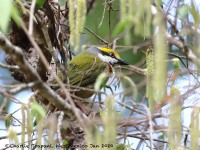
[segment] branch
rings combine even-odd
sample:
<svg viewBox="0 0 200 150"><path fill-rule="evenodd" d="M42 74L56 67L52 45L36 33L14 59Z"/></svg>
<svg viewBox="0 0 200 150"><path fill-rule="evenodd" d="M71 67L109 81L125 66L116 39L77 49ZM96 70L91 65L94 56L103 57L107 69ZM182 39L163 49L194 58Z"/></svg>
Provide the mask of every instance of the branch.
<svg viewBox="0 0 200 150"><path fill-rule="evenodd" d="M143 140L149 140L151 139L147 137L143 137L132 134L126 134L127 137L131 137ZM168 143L168 141L156 139L155 138L151 140L164 143ZM119 133L118 133L120 135L124 135Z"/></svg>
<svg viewBox="0 0 200 150"><path fill-rule="evenodd" d="M186 56L190 60L195 64L198 66L200 66L200 60L187 45L187 43L186 43L184 38L183 37L180 33L176 26L171 19L167 16L166 17L167 21L168 21L174 30L174 31L177 35L180 41L178 41L170 35L168 33L167 38L168 41L176 46L182 50L182 51Z"/></svg>
<svg viewBox="0 0 200 150"><path fill-rule="evenodd" d="M97 38L102 42L108 46L109 43L96 34L88 28L86 27L84 27L85 29L95 36L97 37L95 38Z"/></svg>
<svg viewBox="0 0 200 150"><path fill-rule="evenodd" d="M92 0L88 2L87 0L87 14L88 14L90 10L91 10L95 1L96 0Z"/></svg>
<svg viewBox="0 0 200 150"><path fill-rule="evenodd" d="M125 46L117 45L116 48L122 48L124 49L119 52L123 52L128 50L131 49L134 51L132 52L134 52L140 49L145 48L149 46L152 46L153 44L153 40L151 39L148 40L143 42L132 46Z"/></svg>
<svg viewBox="0 0 200 150"><path fill-rule="evenodd" d="M104 7L103 12L100 23L99 24L98 28L100 28L103 22L105 15L107 4L107 0L105 0L104 3Z"/></svg>
<svg viewBox="0 0 200 150"><path fill-rule="evenodd" d="M23 50L22 49L18 47L13 45L0 31L0 48L1 48L15 60L16 64L20 67L20 71L24 74L28 82L33 82L37 81L33 88L39 91L42 97L46 98L47 99L60 110L71 110L71 106L61 98L49 87L44 83L38 74L28 62L25 58L23 54Z"/></svg>
<svg viewBox="0 0 200 150"><path fill-rule="evenodd" d="M33 31L33 24L34 16L34 12L35 8L36 0L33 0L31 6L30 14L29 25L29 34L32 35Z"/></svg>
<svg viewBox="0 0 200 150"><path fill-rule="evenodd" d="M9 69L19 69L19 66L15 65L9 65L1 63L0 62L0 67L6 68Z"/></svg>

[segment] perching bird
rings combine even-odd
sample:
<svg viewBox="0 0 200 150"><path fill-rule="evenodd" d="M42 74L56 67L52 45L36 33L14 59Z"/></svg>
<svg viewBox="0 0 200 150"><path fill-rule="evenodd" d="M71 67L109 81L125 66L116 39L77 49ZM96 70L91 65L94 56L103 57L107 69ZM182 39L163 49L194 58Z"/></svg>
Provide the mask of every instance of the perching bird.
<svg viewBox="0 0 200 150"><path fill-rule="evenodd" d="M69 63L67 69L68 67L68 77L70 85L83 87L88 88L93 88L95 82L98 76L99 75L103 72L105 72L109 75L113 72L112 68L114 64L124 65L128 65L128 63L127 63L121 59L118 53L112 49L107 48L95 47L91 47L74 57ZM93 95L92 91L77 89L78 91L75 92L75 95L82 98L88 98Z"/></svg>

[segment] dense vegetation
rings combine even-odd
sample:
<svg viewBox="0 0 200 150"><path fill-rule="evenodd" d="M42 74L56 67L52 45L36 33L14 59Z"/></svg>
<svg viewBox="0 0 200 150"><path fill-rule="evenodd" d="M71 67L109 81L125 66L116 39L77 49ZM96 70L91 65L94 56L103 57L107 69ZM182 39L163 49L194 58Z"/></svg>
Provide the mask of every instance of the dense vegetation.
<svg viewBox="0 0 200 150"><path fill-rule="evenodd" d="M56 0L2 0L0 6L0 46L1 50L0 77L0 105L1 119L0 130L4 131L0 138L1 143L5 141L2 148L8 149L14 146L21 148L54 148L59 149L63 148L98 149L193 149L199 149L199 127L200 99L199 95L200 89L199 77L200 57L200 23L199 4L195 1L171 0L166 1L156 0ZM67 81L68 76L67 69L68 62L77 54L92 46L112 48L118 52L122 58L128 62L130 66L115 66L115 72L102 90L100 90L105 77L101 73L95 83L95 89L88 89L96 93L89 99L74 96L70 91L77 87L67 84L61 76ZM60 93L56 89L61 89L65 94L65 98L60 97ZM9 82L3 80L4 74L8 76ZM19 95L23 92L27 93L25 98ZM83 106L83 110L78 107L77 103Z"/></svg>

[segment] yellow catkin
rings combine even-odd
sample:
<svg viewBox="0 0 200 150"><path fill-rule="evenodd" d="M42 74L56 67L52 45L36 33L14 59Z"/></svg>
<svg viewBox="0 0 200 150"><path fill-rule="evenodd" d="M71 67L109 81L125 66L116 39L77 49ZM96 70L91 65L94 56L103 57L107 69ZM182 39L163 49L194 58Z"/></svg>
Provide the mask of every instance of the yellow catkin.
<svg viewBox="0 0 200 150"><path fill-rule="evenodd" d="M77 51L78 47L78 45L76 44L80 43L80 39L81 25L81 20L82 22L81 18L82 14L81 15L82 10L81 12L82 7L81 9L82 5L82 0L77 0L77 6L76 13L75 28L75 44L74 51Z"/></svg>
<svg viewBox="0 0 200 150"><path fill-rule="evenodd" d="M21 106L22 118L21 131L22 131L21 138L21 143L24 144L25 140L25 134L26 130L25 132L26 126L26 118L25 111L26 107L23 103Z"/></svg>
<svg viewBox="0 0 200 150"><path fill-rule="evenodd" d="M144 22L144 35L148 37L149 36L151 36L151 29L152 25L151 27L152 20L151 5L152 5L151 2L153 1L149 0L147 1L146 2L146 8L145 6L146 16Z"/></svg>
<svg viewBox="0 0 200 150"><path fill-rule="evenodd" d="M102 122L103 120L105 130L104 135L104 142L102 143L106 143L106 141L107 141L112 144L114 145L116 141L115 136L116 138L116 130L117 126L116 128L117 117L117 113L115 109L114 101L115 101L113 97L107 97L107 99L105 101L105 107L106 107L105 111L102 111L101 114ZM109 123L112 122L112 125Z"/></svg>
<svg viewBox="0 0 200 150"><path fill-rule="evenodd" d="M27 131L28 145L32 144L31 143L31 137L33 130L34 126L33 125L33 116L32 118L30 103L29 104L27 110L27 121L26 119L27 123Z"/></svg>
<svg viewBox="0 0 200 150"><path fill-rule="evenodd" d="M84 0L80 0L80 7L81 11L79 12L81 13L80 16L81 14L80 19L80 26L79 29L80 27L80 32L82 32L83 31L86 18L87 7L86 6L86 1Z"/></svg>
<svg viewBox="0 0 200 150"><path fill-rule="evenodd" d="M154 96L155 101L160 102L166 94L167 78L167 52L168 50L166 41L166 28L164 24L164 23L161 12L160 14L159 12L155 17L155 28L156 26L158 30L156 35L155 38L154 54L155 58L154 59L155 65L155 69L153 77Z"/></svg>
<svg viewBox="0 0 200 150"><path fill-rule="evenodd" d="M170 108L169 125L169 129L168 134L169 144L170 148L174 150L179 149L178 146L181 145L182 130L181 123L181 109L182 111L181 105L181 101L180 99L181 95L179 89L175 87L171 87L169 102L170 104Z"/></svg>
<svg viewBox="0 0 200 150"><path fill-rule="evenodd" d="M30 11L26 9L21 1L22 0L15 0L15 2L18 8L23 15L27 13L28 12Z"/></svg>
<svg viewBox="0 0 200 150"><path fill-rule="evenodd" d="M99 129L98 128L94 128L93 124L89 124L87 125L86 134L86 140L88 145L91 145L86 149L90 150L97 149L109 149L110 146L110 149L116 149L116 142L117 120L118 120L120 116L116 111L115 105L115 101L114 97L110 96L108 96L104 102L105 103L105 107L104 109L100 111L100 114L103 124L102 123L103 131L99 131Z"/></svg>
<svg viewBox="0 0 200 150"><path fill-rule="evenodd" d="M69 19L70 33L70 44L73 45L74 45L74 41L75 29L75 11L74 0L69 0L69 4L68 2L69 6Z"/></svg>
<svg viewBox="0 0 200 150"><path fill-rule="evenodd" d="M83 31L86 18L86 0L79 0L73 1L75 0L69 0L69 18L70 34L70 42L71 46L74 46L74 51L76 52L78 50L80 42L80 36L82 31Z"/></svg>
<svg viewBox="0 0 200 150"><path fill-rule="evenodd" d="M191 130L191 145L190 150L200 149L199 148L199 144L198 144L199 142L200 132L199 125L200 127L200 122L199 118L200 114L200 110L197 106L196 109L194 106L193 111L191 115L191 122L190 126Z"/></svg>
<svg viewBox="0 0 200 150"><path fill-rule="evenodd" d="M150 49L149 47L146 53L147 70L146 76L147 78L146 92L146 96L148 99L149 106L151 111L153 112L155 109L154 110L155 106L155 102L153 94L153 89L152 80L154 69L154 61L153 54L153 50L150 46Z"/></svg>
<svg viewBox="0 0 200 150"><path fill-rule="evenodd" d="M121 21L127 17L127 7L126 6L127 0L120 0L120 19Z"/></svg>
<svg viewBox="0 0 200 150"><path fill-rule="evenodd" d="M120 0L120 21L123 21L127 19L131 20L134 26L134 32L139 35L144 34L145 36L149 36L152 34L150 33L151 29L152 16L151 9L151 0L146 0L144 4L144 1L136 0ZM129 30L126 34L131 33Z"/></svg>
<svg viewBox="0 0 200 150"><path fill-rule="evenodd" d="M135 0L137 1L134 3L136 3L133 21L135 26L135 33L139 35L143 35L142 34L146 36L150 36L150 32L151 28L150 24L152 19L151 6L151 0L146 0L144 4L144 1L139 1Z"/></svg>
<svg viewBox="0 0 200 150"><path fill-rule="evenodd" d="M19 141L16 131L12 130L13 129L9 128L8 133L8 138L11 144L12 143L13 143L17 145L19 144Z"/></svg>
<svg viewBox="0 0 200 150"><path fill-rule="evenodd" d="M135 0L129 0L128 5L128 16L131 18L133 18L135 13L134 14L135 10L136 9L134 9L136 5L136 4Z"/></svg>

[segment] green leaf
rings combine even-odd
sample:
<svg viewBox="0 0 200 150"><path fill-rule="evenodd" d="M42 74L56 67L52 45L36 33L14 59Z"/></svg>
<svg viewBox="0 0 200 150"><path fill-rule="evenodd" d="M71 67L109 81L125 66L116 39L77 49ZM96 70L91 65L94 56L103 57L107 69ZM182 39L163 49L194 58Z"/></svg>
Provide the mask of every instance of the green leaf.
<svg viewBox="0 0 200 150"><path fill-rule="evenodd" d="M63 148L64 147L67 147L68 143L68 142L65 138L62 143Z"/></svg>
<svg viewBox="0 0 200 150"><path fill-rule="evenodd" d="M127 18L123 20L118 23L115 27L113 31L113 33L112 37L114 38L123 32L130 27L131 27L132 23L132 20L128 18Z"/></svg>
<svg viewBox="0 0 200 150"><path fill-rule="evenodd" d="M126 150L126 146L123 144L117 144L116 149L117 150Z"/></svg>
<svg viewBox="0 0 200 150"><path fill-rule="evenodd" d="M8 25L10 18L12 10L12 5L13 7L12 0L5 0L2 2L1 0L0 9L0 29L4 32L6 32L8 28Z"/></svg>
<svg viewBox="0 0 200 150"><path fill-rule="evenodd" d="M189 6L185 5L183 5L178 8L178 13L181 19L182 17L182 19L186 18L189 10Z"/></svg>
<svg viewBox="0 0 200 150"><path fill-rule="evenodd" d="M159 136L158 135L158 139L165 139L166 135L167 134L163 133Z"/></svg>
<svg viewBox="0 0 200 150"><path fill-rule="evenodd" d="M10 126L11 116L12 118L11 114L8 114L6 117L5 124L7 130Z"/></svg>
<svg viewBox="0 0 200 150"><path fill-rule="evenodd" d="M12 18L19 27L21 23L21 19L17 8L13 5L13 7L11 13Z"/></svg>
<svg viewBox="0 0 200 150"><path fill-rule="evenodd" d="M180 60L178 58L174 58L172 59L174 70L176 70L181 69Z"/></svg>
<svg viewBox="0 0 200 150"><path fill-rule="evenodd" d="M199 15L199 13L196 7L195 6L194 2L192 1L191 5L190 12L194 20L194 27L197 28L198 28L200 20Z"/></svg>
<svg viewBox="0 0 200 150"><path fill-rule="evenodd" d="M46 115L46 113L42 106L35 102L31 107L31 114L36 117L37 122L44 118Z"/></svg>
<svg viewBox="0 0 200 150"><path fill-rule="evenodd" d="M36 7L39 8L43 7L45 0L37 0L36 3Z"/></svg>
<svg viewBox="0 0 200 150"><path fill-rule="evenodd" d="M133 94L133 98L134 96L136 98L138 93L136 85L132 80L130 77L126 76L122 76L121 79L124 91L125 90L129 89L133 90L129 92Z"/></svg>
<svg viewBox="0 0 200 150"><path fill-rule="evenodd" d="M100 74L97 79L95 83L94 88L96 91L99 91L105 83L107 79L107 76L105 72L104 72Z"/></svg>

